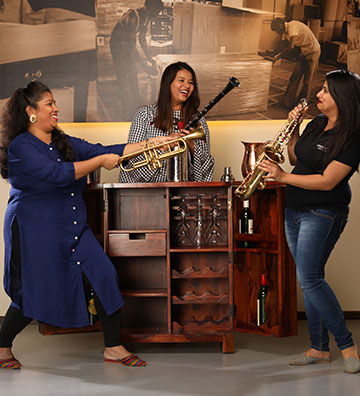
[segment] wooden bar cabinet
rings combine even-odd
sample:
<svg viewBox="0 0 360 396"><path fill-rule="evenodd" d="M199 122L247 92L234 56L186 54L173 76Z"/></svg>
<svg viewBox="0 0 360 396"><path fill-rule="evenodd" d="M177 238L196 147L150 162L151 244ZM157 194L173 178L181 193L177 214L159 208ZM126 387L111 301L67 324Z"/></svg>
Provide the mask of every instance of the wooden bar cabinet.
<svg viewBox="0 0 360 396"><path fill-rule="evenodd" d="M233 184L222 182L198 183L194 182L172 183L100 184L88 188L85 193L89 225L113 262L119 275L120 286L126 302L122 310L122 330L124 342L220 342L224 353L234 352L234 331L249 332L280 337L295 335L297 330L296 282L295 267L285 241L283 221L284 213L284 186L271 181L264 190L256 192L250 199L250 206L255 218L254 234L239 234L239 220L243 202L233 195L238 183ZM262 272L269 282L265 308L267 316L265 324L257 326L256 302ZM102 331L98 321L94 326L80 329L62 329L42 324L39 330L44 334L55 334L79 331ZM251 241L251 248L242 248L244 240Z"/></svg>

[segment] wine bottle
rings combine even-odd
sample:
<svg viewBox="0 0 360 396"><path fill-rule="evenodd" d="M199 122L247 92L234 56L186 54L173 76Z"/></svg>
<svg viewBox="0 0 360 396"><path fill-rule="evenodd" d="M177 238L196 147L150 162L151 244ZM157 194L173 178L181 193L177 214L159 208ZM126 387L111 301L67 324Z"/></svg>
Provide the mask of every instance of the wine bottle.
<svg viewBox="0 0 360 396"><path fill-rule="evenodd" d="M259 326L263 325L266 321L265 303L267 295L267 283L266 279L265 274L261 274L261 287L259 292L257 296L257 325Z"/></svg>
<svg viewBox="0 0 360 396"><path fill-rule="evenodd" d="M239 225L239 229L240 233L251 234L253 234L254 230L254 217L249 207L249 200L244 200L243 203L243 209L240 216ZM247 241L242 242L242 247L247 248L253 247L252 246L251 242Z"/></svg>
<svg viewBox="0 0 360 396"><path fill-rule="evenodd" d="M88 301L88 308L90 324L92 327L94 324L98 319L97 311L96 311L94 299L94 291L95 290L91 289Z"/></svg>

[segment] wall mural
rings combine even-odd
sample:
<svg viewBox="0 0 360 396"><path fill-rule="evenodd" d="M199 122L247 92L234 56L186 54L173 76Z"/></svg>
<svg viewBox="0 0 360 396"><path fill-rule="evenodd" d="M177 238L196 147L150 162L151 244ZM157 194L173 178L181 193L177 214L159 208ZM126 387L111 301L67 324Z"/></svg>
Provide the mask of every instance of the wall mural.
<svg viewBox="0 0 360 396"><path fill-rule="evenodd" d="M314 96L321 86L326 72L338 68L348 68L357 72L359 55L359 11L357 1L255 0L192 1L140 0L0 0L0 109L14 90L38 78L51 88L60 106L60 122L130 121L138 106L156 102L162 72L168 64L178 61L188 62L197 74L202 107L220 92L234 75L240 80L240 88L235 89L207 114L207 119L267 119L286 118L289 107L298 101L298 95L307 92L311 107L309 116L317 114ZM279 17L292 24L298 35L296 39L284 36L274 28L273 20ZM304 50L308 34L313 36L313 47L309 62L309 48ZM321 55L318 67L314 54L316 45L321 46ZM301 79L305 72L305 84ZM293 40L293 49L288 48Z"/></svg>

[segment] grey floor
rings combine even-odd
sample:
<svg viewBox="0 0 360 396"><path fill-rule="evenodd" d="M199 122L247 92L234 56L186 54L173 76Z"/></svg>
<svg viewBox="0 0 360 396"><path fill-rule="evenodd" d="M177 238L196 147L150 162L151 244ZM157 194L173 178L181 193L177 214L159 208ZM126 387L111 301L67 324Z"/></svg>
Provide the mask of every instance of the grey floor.
<svg viewBox="0 0 360 396"><path fill-rule="evenodd" d="M34 395L46 396L69 395L132 395L136 396L169 395L228 395L254 395L258 396L279 395L331 395L359 395L360 374L351 375L343 373L341 354L332 343L334 359L331 364L322 364L303 367L292 367L287 364L287 357L292 354L302 352L308 343L306 321L299 321L299 336L281 339L247 334L236 334L235 354L221 354L220 344L133 344L133 350L148 361L148 366L144 368L131 368L119 365L102 363L102 333L47 336L39 335L37 324L31 324L17 337L14 352L23 365L22 369L14 371L0 370L0 393L5 396ZM360 320L347 322L355 338L359 344L360 335Z"/></svg>

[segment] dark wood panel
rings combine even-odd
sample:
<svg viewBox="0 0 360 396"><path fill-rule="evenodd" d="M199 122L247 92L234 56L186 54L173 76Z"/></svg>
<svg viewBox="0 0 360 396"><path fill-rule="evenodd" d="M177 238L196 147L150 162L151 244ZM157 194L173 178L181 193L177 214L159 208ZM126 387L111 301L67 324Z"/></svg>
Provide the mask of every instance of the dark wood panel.
<svg viewBox="0 0 360 396"><path fill-rule="evenodd" d="M109 220L109 229L116 229L120 230L125 229L133 230L142 229L167 229L167 210L166 191L162 188L130 189L119 188L121 189L109 189L109 213L111 213Z"/></svg>
<svg viewBox="0 0 360 396"><path fill-rule="evenodd" d="M165 327L167 324L167 299L163 297L146 297L142 298L138 297L133 297L125 296L125 304L121 311L121 319L122 327L140 327L144 328L148 327L161 326Z"/></svg>
<svg viewBox="0 0 360 396"><path fill-rule="evenodd" d="M167 288L167 280L166 257L150 257L143 256L139 257L129 257L111 258L117 270L121 290L130 289L144 289L157 288L162 289Z"/></svg>

